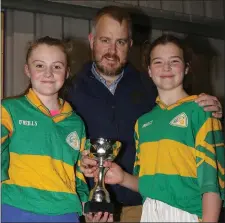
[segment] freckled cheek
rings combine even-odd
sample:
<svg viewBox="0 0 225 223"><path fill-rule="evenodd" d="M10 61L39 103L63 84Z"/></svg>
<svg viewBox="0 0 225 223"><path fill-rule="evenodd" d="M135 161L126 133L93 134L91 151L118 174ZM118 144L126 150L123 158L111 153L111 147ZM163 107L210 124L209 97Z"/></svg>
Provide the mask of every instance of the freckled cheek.
<svg viewBox="0 0 225 223"><path fill-rule="evenodd" d="M31 79L34 80L38 80L42 78L43 76L43 72L35 72L37 73L32 73L31 75Z"/></svg>
<svg viewBox="0 0 225 223"><path fill-rule="evenodd" d="M184 70L181 68L174 68L173 71L174 74L181 76L184 74Z"/></svg>
<svg viewBox="0 0 225 223"><path fill-rule="evenodd" d="M65 80L64 79L59 81L58 81L56 85L60 88L64 85Z"/></svg>
<svg viewBox="0 0 225 223"><path fill-rule="evenodd" d="M66 71L65 73L55 74L54 77L56 81L60 82L64 82L66 77Z"/></svg>
<svg viewBox="0 0 225 223"><path fill-rule="evenodd" d="M178 67L174 67L174 71L181 72L179 73L184 72L185 68L182 66L176 66Z"/></svg>
<svg viewBox="0 0 225 223"><path fill-rule="evenodd" d="M161 76L161 72L162 74L161 69L153 68L155 69L151 69L151 73L152 77L158 78L157 77Z"/></svg>
<svg viewBox="0 0 225 223"><path fill-rule="evenodd" d="M151 78L154 80L159 80L160 78L160 72L156 71L157 70L152 70L151 73Z"/></svg>

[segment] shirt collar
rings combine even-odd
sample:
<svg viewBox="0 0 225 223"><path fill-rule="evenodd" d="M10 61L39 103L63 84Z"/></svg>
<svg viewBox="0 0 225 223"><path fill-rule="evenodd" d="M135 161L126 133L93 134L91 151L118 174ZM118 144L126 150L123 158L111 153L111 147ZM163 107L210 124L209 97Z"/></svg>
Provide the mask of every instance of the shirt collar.
<svg viewBox="0 0 225 223"><path fill-rule="evenodd" d="M97 72L96 67L96 65L93 61L92 65L92 69L91 70L96 79L105 84L106 86L106 80ZM124 68L122 71L118 76L118 77L111 85L115 84L117 85L122 78L124 73Z"/></svg>

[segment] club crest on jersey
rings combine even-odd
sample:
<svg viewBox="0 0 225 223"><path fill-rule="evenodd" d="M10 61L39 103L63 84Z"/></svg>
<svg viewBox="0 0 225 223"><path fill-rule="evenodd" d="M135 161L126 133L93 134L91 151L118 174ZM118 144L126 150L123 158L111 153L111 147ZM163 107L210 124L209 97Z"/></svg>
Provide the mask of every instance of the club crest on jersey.
<svg viewBox="0 0 225 223"><path fill-rule="evenodd" d="M178 115L174 118L171 120L169 124L173 126L180 127L184 128L188 126L188 119L187 115L183 112L182 113Z"/></svg>
<svg viewBox="0 0 225 223"><path fill-rule="evenodd" d="M80 148L80 140L78 135L76 131L72 132L67 136L66 141L74 150L79 150Z"/></svg>

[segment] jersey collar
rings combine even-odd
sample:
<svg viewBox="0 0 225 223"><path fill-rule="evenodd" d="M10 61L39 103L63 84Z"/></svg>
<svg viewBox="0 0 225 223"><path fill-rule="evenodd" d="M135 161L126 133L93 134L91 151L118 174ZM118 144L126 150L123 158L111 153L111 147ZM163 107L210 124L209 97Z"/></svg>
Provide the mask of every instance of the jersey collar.
<svg viewBox="0 0 225 223"><path fill-rule="evenodd" d="M32 89L31 87L28 92L25 96L31 104L41 111L43 113L48 116L52 117L48 109L41 101ZM54 116L54 119L58 117L56 116L69 116L72 112L73 110L69 103L61 99L59 99L60 109L60 113L61 114Z"/></svg>
<svg viewBox="0 0 225 223"><path fill-rule="evenodd" d="M170 105L169 106L165 104L160 100L159 95L156 99L156 102L161 108L166 110L170 110L186 102L193 101L197 98L199 97L196 95L190 95L192 96L188 96L183 98L179 100L175 103Z"/></svg>

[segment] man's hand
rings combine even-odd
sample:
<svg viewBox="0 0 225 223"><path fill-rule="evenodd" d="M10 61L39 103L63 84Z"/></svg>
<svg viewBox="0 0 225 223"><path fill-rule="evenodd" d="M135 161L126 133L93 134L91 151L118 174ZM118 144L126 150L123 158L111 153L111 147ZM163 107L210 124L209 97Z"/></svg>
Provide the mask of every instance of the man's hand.
<svg viewBox="0 0 225 223"><path fill-rule="evenodd" d="M84 177L94 177L94 174L98 168L97 163L98 162L88 157L89 152L88 150L84 150L82 153L80 169L82 173L86 176Z"/></svg>
<svg viewBox="0 0 225 223"><path fill-rule="evenodd" d="M109 212L101 213L103 212L99 212L97 213L89 213L85 215L85 218L86 222L113 222L113 215L108 213Z"/></svg>
<svg viewBox="0 0 225 223"><path fill-rule="evenodd" d="M214 96L208 95L204 93L200 94L198 98L194 101L196 102L201 106L203 107L205 111L210 111L214 112L211 114L216 118L221 118L223 114L222 111L222 106L218 99Z"/></svg>

